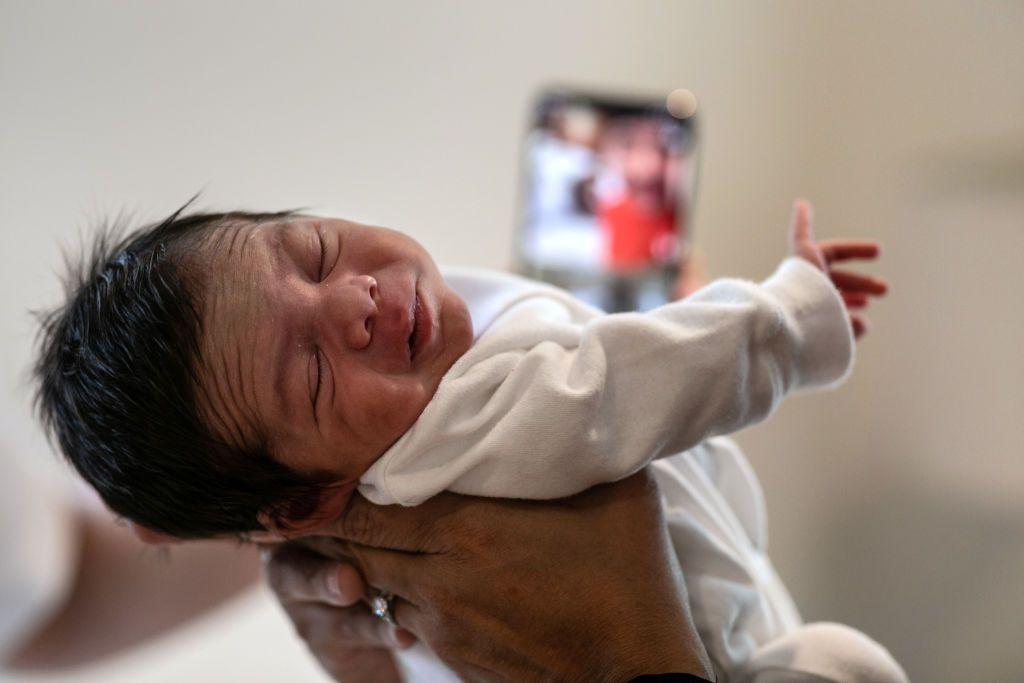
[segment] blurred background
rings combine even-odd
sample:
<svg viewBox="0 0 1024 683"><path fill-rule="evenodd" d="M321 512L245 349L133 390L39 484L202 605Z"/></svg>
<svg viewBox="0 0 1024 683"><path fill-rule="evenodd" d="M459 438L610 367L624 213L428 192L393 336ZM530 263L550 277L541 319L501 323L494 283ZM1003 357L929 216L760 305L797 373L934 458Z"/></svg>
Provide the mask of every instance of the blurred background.
<svg viewBox="0 0 1024 683"><path fill-rule="evenodd" d="M873 236L885 245L876 271L890 279L893 293L870 312L876 328L859 347L856 373L838 393L791 400L771 421L738 436L767 490L773 558L807 619L849 622L888 646L915 681L1024 681L1024 322L1024 3L1008 0L981 2L465 2L53 2L0 0L0 342L4 457L68 480L30 418L26 373L34 327L26 311L57 301L61 244L72 246L96 219L126 210L147 221L162 217L201 189L203 207L273 209L299 206L403 229L422 241L440 262L504 268L512 263L521 145L534 95L551 82L615 92L665 93L683 86L698 95L701 120L701 180L690 229L711 274L762 278L785 253L784 230L794 196L814 201L819 236ZM132 650L76 670L9 680L143 681L322 680L263 589L253 588L221 609ZM171 573L180 549L160 559Z"/></svg>

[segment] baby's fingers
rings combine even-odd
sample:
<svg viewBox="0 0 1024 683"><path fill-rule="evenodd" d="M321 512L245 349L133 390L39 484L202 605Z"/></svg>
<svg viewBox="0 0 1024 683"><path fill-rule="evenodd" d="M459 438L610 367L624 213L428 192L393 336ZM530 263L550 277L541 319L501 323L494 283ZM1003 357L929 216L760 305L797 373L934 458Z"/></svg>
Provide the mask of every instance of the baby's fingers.
<svg viewBox="0 0 1024 683"><path fill-rule="evenodd" d="M857 292L877 296L885 294L888 290L888 286L884 279L836 269L831 269L829 275L834 285L842 292Z"/></svg>
<svg viewBox="0 0 1024 683"><path fill-rule="evenodd" d="M869 300L868 295L862 292L840 292L847 309L859 309L867 307Z"/></svg>
<svg viewBox="0 0 1024 683"><path fill-rule="evenodd" d="M876 259L880 253L880 246L877 242L870 240L837 239L820 241L818 245L828 263L857 259Z"/></svg>
<svg viewBox="0 0 1024 683"><path fill-rule="evenodd" d="M849 317L853 333L855 339L859 339L865 335L870 329L870 324L868 320L865 316L855 313L851 313Z"/></svg>
<svg viewBox="0 0 1024 683"><path fill-rule="evenodd" d="M796 245L802 242L813 240L813 210L811 204L807 200L797 199L793 204L790 226L790 234L789 234L791 245Z"/></svg>

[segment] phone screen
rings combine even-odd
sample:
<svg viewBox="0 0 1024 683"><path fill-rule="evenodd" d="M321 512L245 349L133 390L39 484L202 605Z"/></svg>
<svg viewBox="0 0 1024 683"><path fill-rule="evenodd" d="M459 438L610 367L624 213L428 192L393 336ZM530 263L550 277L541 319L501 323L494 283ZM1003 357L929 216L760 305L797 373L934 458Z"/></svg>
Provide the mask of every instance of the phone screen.
<svg viewBox="0 0 1024 683"><path fill-rule="evenodd" d="M668 111L664 101L616 98L571 91L544 91L534 107L524 147L524 183L516 250L520 271L529 276L549 281L608 311L650 309L672 298L673 284L688 250L697 170L696 117L679 118Z"/></svg>

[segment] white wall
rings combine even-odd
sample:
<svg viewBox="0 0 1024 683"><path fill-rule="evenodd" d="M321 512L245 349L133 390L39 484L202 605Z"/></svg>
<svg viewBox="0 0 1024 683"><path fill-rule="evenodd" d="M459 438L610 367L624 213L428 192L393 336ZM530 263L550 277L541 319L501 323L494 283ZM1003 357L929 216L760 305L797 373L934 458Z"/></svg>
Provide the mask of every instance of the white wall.
<svg viewBox="0 0 1024 683"><path fill-rule="evenodd" d="M894 293L873 314L877 329L860 348L857 375L839 394L794 400L772 421L740 436L767 488L776 563L809 618L848 620L888 644L918 681L1015 681L1024 677L1016 640L1024 629L1024 502L1024 363L1021 359L1024 214L1024 6L1019 3L613 2L174 2L0 2L0 348L4 411L27 415L23 369L30 356L30 321L23 311L55 301L59 242L69 243L97 217L126 208L149 220L168 212L200 188L211 208L309 206L404 229L424 241L441 261L503 266L509 258L517 183L517 147L528 99L542 83L561 82L658 92L688 86L701 97L705 142L696 232L716 274L765 275L782 253L789 200L799 194L815 199L821 234L877 235L887 246L882 271L893 281ZM97 680L182 680L209 665L210 680L256 674L259 660L175 653L174 641L95 674ZM24 432L13 437L39 459L46 458L26 416ZM270 616L255 640L284 638Z"/></svg>

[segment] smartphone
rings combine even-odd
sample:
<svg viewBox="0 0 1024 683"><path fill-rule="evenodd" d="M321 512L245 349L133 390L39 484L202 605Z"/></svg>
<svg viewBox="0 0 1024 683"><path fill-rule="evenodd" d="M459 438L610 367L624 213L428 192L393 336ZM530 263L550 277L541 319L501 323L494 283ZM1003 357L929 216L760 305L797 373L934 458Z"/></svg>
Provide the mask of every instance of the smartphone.
<svg viewBox="0 0 1024 683"><path fill-rule="evenodd" d="M698 167L697 122L695 111L670 109L671 98L603 95L574 89L552 88L544 90L533 103L523 146L523 171L515 249L517 270L527 276L551 282L608 311L647 310L670 300L689 250Z"/></svg>

